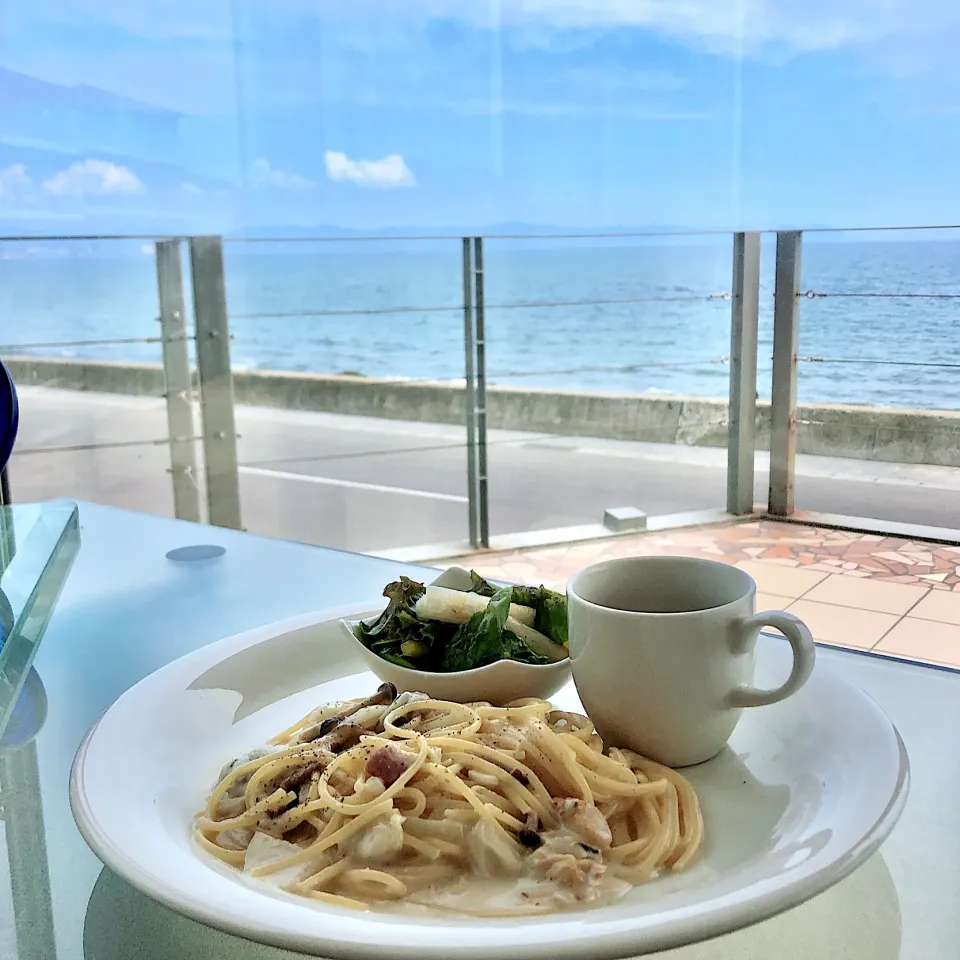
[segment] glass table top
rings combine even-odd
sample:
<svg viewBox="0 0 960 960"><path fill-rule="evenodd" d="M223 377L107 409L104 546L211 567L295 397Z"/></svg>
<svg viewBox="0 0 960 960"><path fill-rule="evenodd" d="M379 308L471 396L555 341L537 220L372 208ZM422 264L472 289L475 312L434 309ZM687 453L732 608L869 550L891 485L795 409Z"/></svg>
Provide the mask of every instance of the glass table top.
<svg viewBox="0 0 960 960"><path fill-rule="evenodd" d="M69 807L68 779L73 756L86 731L122 692L160 666L207 643L270 622L324 608L359 603L379 595L384 583L402 573L423 576L422 568L87 504L12 508L4 514L2 588L10 608L5 622L20 625L8 630L0 702L7 720L0 737L0 957L14 960L96 960L226 958L238 960L278 960L296 955L230 937L175 914L139 893L100 865L77 832ZM960 805L960 765L955 733L960 729L960 674L822 648L821 661L864 688L897 723L911 756L913 790L902 820L879 854L843 882L804 905L748 929L707 942L657 955L675 960L711 958L890 960L956 958L960 939Z"/></svg>

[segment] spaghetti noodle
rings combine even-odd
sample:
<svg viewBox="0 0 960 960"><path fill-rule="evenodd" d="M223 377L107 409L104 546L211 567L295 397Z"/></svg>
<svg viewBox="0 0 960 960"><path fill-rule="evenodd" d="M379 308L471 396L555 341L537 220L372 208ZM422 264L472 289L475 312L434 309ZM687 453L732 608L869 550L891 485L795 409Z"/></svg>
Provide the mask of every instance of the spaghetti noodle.
<svg viewBox="0 0 960 960"><path fill-rule="evenodd" d="M267 744L226 765L195 824L197 843L224 863L295 893L342 906L370 908L404 901L476 915L513 915L545 912L607 901L665 871L682 871L695 857L704 832L699 804L692 786L676 772L624 749L605 749L587 716L555 710L547 701L528 699L497 708L486 703L461 704L397 692L387 683L373 697L319 707Z"/></svg>

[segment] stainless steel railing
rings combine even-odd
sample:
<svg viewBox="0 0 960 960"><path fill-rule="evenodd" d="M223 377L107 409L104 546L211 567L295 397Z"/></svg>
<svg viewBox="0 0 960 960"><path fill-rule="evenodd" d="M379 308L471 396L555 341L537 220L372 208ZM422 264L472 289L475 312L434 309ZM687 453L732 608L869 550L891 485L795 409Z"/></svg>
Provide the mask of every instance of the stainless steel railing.
<svg viewBox="0 0 960 960"><path fill-rule="evenodd" d="M0 354L13 355L54 349L138 345L157 345L160 349L167 422L167 436L32 446L22 438L13 455L16 462L42 455L164 446L169 447L174 516L184 519L240 528L240 510L236 457L236 433L233 420L233 400L222 264L221 238L192 237L187 239L191 261L190 279L192 290L193 324L189 324L184 292L181 238L155 238L155 254L159 335L132 337L103 337L35 341L29 339L0 345ZM152 236L120 237L54 237L51 241L92 240L147 240ZM202 444L204 467L198 471L195 449L198 442ZM195 392L191 348L195 351L199 403ZM194 407L199 406L202 428L195 427ZM206 490L206 512L201 508L202 489ZM22 241L16 238L0 238L0 242Z"/></svg>
<svg viewBox="0 0 960 960"><path fill-rule="evenodd" d="M773 366L771 412L770 471L768 511L772 516L787 517L795 511L797 434L798 426L830 429L831 423L798 417L797 391L801 368L806 365L834 365L841 368L853 366L911 368L929 370L960 370L960 362L952 360L913 360L903 357L803 355L800 350L801 309L804 301L823 301L827 299L959 301L960 292L953 290L907 291L819 290L805 287L801 263L804 234L842 232L830 230L778 231L776 242ZM954 434L954 444L960 443L960 429ZM889 228L894 231L912 228Z"/></svg>
<svg viewBox="0 0 960 960"><path fill-rule="evenodd" d="M350 305L228 312L224 243L266 242L216 237L154 237L160 336L31 340L0 345L0 354L103 345L150 344L160 347L168 436L17 449L18 459L45 453L139 446L168 445L174 509L178 517L235 527L242 525L230 327L231 322L290 317L347 318L361 316L444 313L462 316L467 478L467 527L471 546L490 545L490 494L487 389L489 381L595 373L632 373L646 369L712 365L730 367L726 512L740 516L753 512L754 466L758 427L757 398L761 310L761 231L712 234L733 237L731 291L593 298L503 299L489 303L484 240L537 239L528 236L381 238L275 238L268 242L326 242L420 240L457 242L461 251L461 302L367 307ZM488 370L488 314L500 311L662 303L730 303L730 347L726 355L602 364L588 363ZM798 428L815 422L798 416L797 388L801 369L808 365L868 365L950 370L960 368L960 361L800 353L800 332L802 303L836 298L957 301L960 292L945 290L858 291L805 288L802 265L804 231L778 231L776 237L771 361L770 468L767 510L772 516L789 516L794 510ZM550 236L549 240L704 236L700 233L575 234ZM202 468L198 466L197 443L202 448ZM184 270L184 252L189 255L189 271Z"/></svg>

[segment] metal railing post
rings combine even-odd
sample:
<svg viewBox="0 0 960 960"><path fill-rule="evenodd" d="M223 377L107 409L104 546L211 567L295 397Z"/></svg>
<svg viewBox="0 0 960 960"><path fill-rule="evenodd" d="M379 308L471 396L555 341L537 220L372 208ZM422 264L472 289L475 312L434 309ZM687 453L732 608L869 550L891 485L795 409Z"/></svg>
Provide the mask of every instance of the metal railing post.
<svg viewBox="0 0 960 960"><path fill-rule="evenodd" d="M187 344L180 240L166 240L156 242L156 261L166 405L174 510L176 518L197 522L201 521L201 505L196 468L191 374Z"/></svg>
<svg viewBox="0 0 960 960"><path fill-rule="evenodd" d="M489 547L488 474L487 469L487 416L486 393L485 322L485 286L483 248L483 237L474 237L475 313L476 377L475 399L477 444L477 489L479 540L482 547Z"/></svg>
<svg viewBox="0 0 960 960"><path fill-rule="evenodd" d="M731 314L731 357L728 429L727 512L736 515L750 514L753 508L756 411L760 253L760 234L756 232L736 232L733 238L733 268Z"/></svg>
<svg viewBox="0 0 960 960"><path fill-rule="evenodd" d="M222 238L218 236L190 237L190 261L197 343L197 361L200 390L208 513L209 523L241 530L241 519L233 386L225 289Z"/></svg>
<svg viewBox="0 0 960 960"><path fill-rule="evenodd" d="M464 340L465 374L465 419L467 435L467 482L469 538L471 546L475 548L479 546L478 523L477 478L475 371L475 341L473 299L473 266L471 237L462 237L463 275Z"/></svg>
<svg viewBox="0 0 960 960"><path fill-rule="evenodd" d="M774 334L772 378L769 486L769 514L776 516L788 516L793 513L796 442L796 424L802 236L802 231L782 231L777 233L775 279Z"/></svg>

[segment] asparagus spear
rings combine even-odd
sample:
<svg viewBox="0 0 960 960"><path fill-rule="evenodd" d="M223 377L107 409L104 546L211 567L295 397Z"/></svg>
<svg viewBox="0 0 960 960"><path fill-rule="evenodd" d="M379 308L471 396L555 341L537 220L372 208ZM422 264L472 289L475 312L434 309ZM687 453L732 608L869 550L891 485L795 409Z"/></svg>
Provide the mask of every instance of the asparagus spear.
<svg viewBox="0 0 960 960"><path fill-rule="evenodd" d="M434 586L428 586L424 595L416 602L415 611L420 620L438 620L442 622L462 624L467 623L472 615L483 612L487 607L491 599L480 595ZM504 627L520 638L533 652L552 661L564 660L568 655L566 648L556 643L532 627L536 614L532 608L511 603Z"/></svg>
<svg viewBox="0 0 960 960"><path fill-rule="evenodd" d="M428 586L423 596L417 601L415 609L418 618L422 620L438 620L443 622L461 624L467 622L472 615L486 609L490 599L475 593L470 593L437 586ZM510 618L532 628L535 618L535 609L511 603L509 611Z"/></svg>

